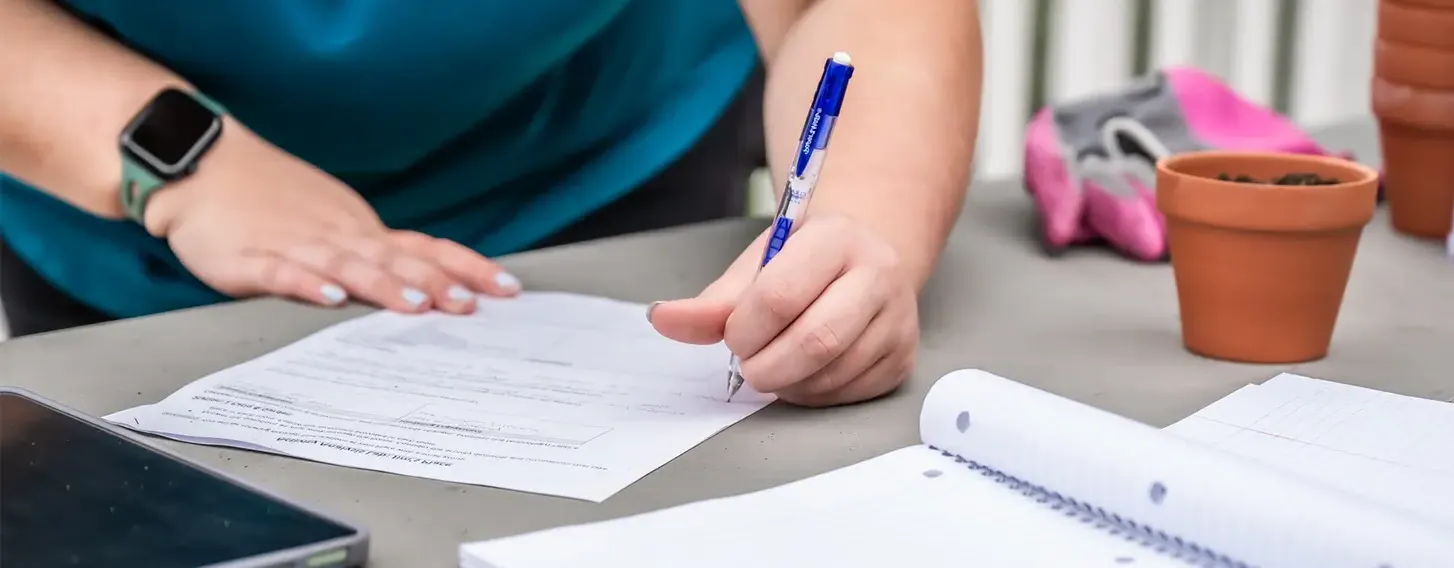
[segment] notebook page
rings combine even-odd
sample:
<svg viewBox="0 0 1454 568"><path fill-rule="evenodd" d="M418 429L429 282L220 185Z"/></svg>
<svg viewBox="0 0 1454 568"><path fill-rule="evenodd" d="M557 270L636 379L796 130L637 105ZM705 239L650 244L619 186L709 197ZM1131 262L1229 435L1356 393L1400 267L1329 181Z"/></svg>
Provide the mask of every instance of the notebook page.
<svg viewBox="0 0 1454 568"><path fill-rule="evenodd" d="M1170 433L1365 497L1454 528L1454 404L1283 373L1260 386L1250 384L1183 420L1166 428Z"/></svg>
<svg viewBox="0 0 1454 568"><path fill-rule="evenodd" d="M928 393L921 418L921 434L925 443L1042 487L1123 522L1151 528L1251 565L1266 566L1372 567L1447 566L1454 557L1454 541L1444 529L1234 456L1217 452L1143 424L982 371L964 370L945 375Z"/></svg>
<svg viewBox="0 0 1454 568"><path fill-rule="evenodd" d="M1028 566L1123 567L1183 567L1187 565L1096 529L1028 499L926 447L918 446L895 451L828 473L756 493L696 503L611 521L574 526L461 546L461 566L468 568L681 568L800 567L871 568L905 567L924 568L1023 568Z"/></svg>

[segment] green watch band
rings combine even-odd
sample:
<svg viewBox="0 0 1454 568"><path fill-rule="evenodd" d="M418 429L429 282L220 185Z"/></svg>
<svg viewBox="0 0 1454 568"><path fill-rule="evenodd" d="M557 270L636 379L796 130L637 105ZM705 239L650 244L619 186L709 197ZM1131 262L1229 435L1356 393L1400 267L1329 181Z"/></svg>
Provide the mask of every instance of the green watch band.
<svg viewBox="0 0 1454 568"><path fill-rule="evenodd" d="M167 184L167 180L161 178L126 152L122 151L122 172L120 200L127 217L138 223L143 223L148 201L153 194ZM223 106L200 92L191 91L186 94L219 117L225 116L227 112Z"/></svg>
<svg viewBox="0 0 1454 568"><path fill-rule="evenodd" d="M123 154L123 168L121 194L121 201L128 218L138 223L143 222L147 202L153 193L165 185L165 181L155 175L148 169L130 157Z"/></svg>

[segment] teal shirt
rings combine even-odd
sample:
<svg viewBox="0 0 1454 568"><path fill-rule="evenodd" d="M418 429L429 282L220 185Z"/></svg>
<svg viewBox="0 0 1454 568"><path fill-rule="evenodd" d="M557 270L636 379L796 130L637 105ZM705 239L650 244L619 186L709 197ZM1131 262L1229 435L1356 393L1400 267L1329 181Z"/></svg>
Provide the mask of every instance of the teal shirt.
<svg viewBox="0 0 1454 568"><path fill-rule="evenodd" d="M725 110L756 63L756 45L734 0L211 0L67 0L76 10L114 29L124 43L184 76L267 140L346 181L372 203L387 224L455 240L491 256L522 250L637 187L689 148ZM0 239L59 289L106 313L129 317L217 302L226 299L188 274L167 247L134 223L99 219L10 178L0 177Z"/></svg>

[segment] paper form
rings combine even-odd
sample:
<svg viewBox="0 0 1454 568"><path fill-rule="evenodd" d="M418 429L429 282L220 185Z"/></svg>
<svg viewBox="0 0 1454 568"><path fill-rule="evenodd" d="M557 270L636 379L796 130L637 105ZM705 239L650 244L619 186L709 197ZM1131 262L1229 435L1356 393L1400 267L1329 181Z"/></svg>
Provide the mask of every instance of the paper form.
<svg viewBox="0 0 1454 568"><path fill-rule="evenodd" d="M1177 436L1250 459L1454 528L1454 404L1409 396L1284 373L1260 385L1248 385L1166 429Z"/></svg>
<svg viewBox="0 0 1454 568"><path fill-rule="evenodd" d="M659 336L644 317L645 306L601 298L550 292L528 293L512 299L483 299L473 315L375 313L333 326L267 355L194 381L160 402L112 414L107 419L122 426L183 441L260 450L339 465L600 502L718 432L771 403L773 397L745 389L726 403L726 347L686 345Z"/></svg>

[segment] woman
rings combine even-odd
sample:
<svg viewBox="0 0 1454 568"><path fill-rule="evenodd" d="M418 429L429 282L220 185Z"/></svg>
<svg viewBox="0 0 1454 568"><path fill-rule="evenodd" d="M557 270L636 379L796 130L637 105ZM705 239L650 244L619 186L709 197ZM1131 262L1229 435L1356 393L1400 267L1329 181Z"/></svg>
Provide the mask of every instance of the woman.
<svg viewBox="0 0 1454 568"><path fill-rule="evenodd" d="M513 295L522 285L488 258L531 248L740 214L746 175L758 162L753 143L763 139L773 171L784 171L825 57L849 50L858 68L809 219L789 246L754 280L761 244L757 242L697 297L654 304L648 315L661 334L683 342L726 342L741 358L749 385L800 404L825 405L868 399L890 391L905 378L917 344L916 298L958 213L970 170L979 96L979 29L974 1L934 0L895 4L873 0L558 0L552 2L353 0L339 1L0 0L0 231L0 293L13 334L23 335L256 295L278 295L330 306L354 299L392 310L470 312L475 294Z"/></svg>

